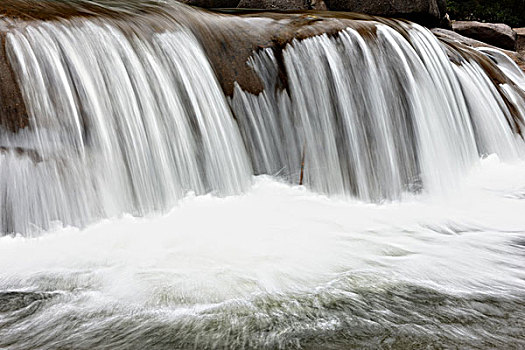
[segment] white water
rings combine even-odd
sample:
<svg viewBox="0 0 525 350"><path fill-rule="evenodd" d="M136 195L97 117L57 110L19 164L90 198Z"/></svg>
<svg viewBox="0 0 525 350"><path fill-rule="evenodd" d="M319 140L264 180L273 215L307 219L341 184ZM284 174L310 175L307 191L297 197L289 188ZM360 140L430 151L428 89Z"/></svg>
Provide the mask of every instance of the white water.
<svg viewBox="0 0 525 350"><path fill-rule="evenodd" d="M191 305L212 303L238 298L246 298L255 293L275 293L306 292L347 275L364 275L379 281L406 281L454 292L469 292L480 288L486 293L498 293L505 290L525 288L525 261L512 240L524 240L525 224L522 213L525 209L525 163L506 165L493 156L482 161L482 166L472 171L465 186L452 197L408 197L402 202L380 205L333 199L263 177L258 178L252 189L245 195L221 198L211 196L189 197L167 215L162 217L111 219L81 231L75 228L58 228L39 238L7 237L0 239L0 290L74 291L78 289L97 291L103 299L125 304L144 304Z"/></svg>

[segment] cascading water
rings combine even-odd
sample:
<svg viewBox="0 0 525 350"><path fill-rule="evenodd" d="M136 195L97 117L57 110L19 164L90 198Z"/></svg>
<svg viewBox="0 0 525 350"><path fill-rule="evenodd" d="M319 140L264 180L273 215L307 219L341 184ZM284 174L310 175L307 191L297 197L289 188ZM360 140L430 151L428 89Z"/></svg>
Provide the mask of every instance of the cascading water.
<svg viewBox="0 0 525 350"><path fill-rule="evenodd" d="M483 69L474 62L452 63L434 36L421 27L406 24L407 38L387 25L378 24L371 39L350 28L333 38L323 35L291 43L282 52L288 86L286 92L276 87L279 65L272 49L261 50L250 63L264 82L265 91L256 97L237 86L230 105L239 124L242 140L208 62L199 44L189 31L179 27L170 32L155 34L148 39L137 35L129 38L119 29L109 24L82 20L40 24L9 32L6 39L6 48L28 108L32 127L14 135L3 133L1 147L10 151L2 153L2 189L4 204L0 225L2 232L29 233L34 228L48 228L53 221L82 226L99 218L115 216L125 212L137 215L169 209L187 192L234 194L246 189L250 181L249 152L255 173L277 175L296 183L299 177L302 154L306 156L305 183L314 190L337 195L350 194L366 200L396 199L406 192L424 190L439 192L454 186L481 154L497 153L505 159L517 159L522 143L509 126L510 112Z"/></svg>
<svg viewBox="0 0 525 350"><path fill-rule="evenodd" d="M290 91L289 95L274 88L279 66L271 49L259 53L251 63L264 80L267 92L254 96L237 88L231 103L249 146L256 171L265 174L283 174L292 181L297 181L300 170L302 148L306 154L306 180L313 189L332 194L350 193L367 200L400 197L403 192L418 189L421 185L429 191L440 192L454 186L481 155L496 153L506 159L517 159L523 148L523 140L514 134L509 126L510 112L488 77L477 63L464 60L458 65L451 63L436 39L427 30L411 25L408 40L387 25L377 25L377 39L368 40L353 29L348 29L335 38L321 36L293 43L285 49L284 58Z"/></svg>
<svg viewBox="0 0 525 350"><path fill-rule="evenodd" d="M39 16L26 6L27 16L1 17L0 75L8 64L27 111L27 124L14 131L0 118L0 349L251 348L415 348L428 347L519 348L525 346L524 262L525 157L525 74L506 54L491 48L472 49L432 34L429 30L409 22L376 18L325 18L303 14L214 15L175 3L140 0L127 2L73 0L53 3ZM306 187L297 186L302 171Z"/></svg>
<svg viewBox="0 0 525 350"><path fill-rule="evenodd" d="M233 119L207 60L195 39L185 30L155 35L150 42L126 38L121 31L107 24L81 23L45 24L9 33L6 40L8 55L15 69L31 118L32 128L14 135L2 134L3 147L7 149L23 149L25 154L21 157L16 151L4 152L0 157L1 186L4 202L0 224L2 232L30 232L33 226L46 229L52 221L59 221L67 225L83 226L97 218L112 216L125 212L142 215L155 210L167 210L189 190L199 194L213 191L222 194L235 194L246 189L251 180L249 163Z"/></svg>

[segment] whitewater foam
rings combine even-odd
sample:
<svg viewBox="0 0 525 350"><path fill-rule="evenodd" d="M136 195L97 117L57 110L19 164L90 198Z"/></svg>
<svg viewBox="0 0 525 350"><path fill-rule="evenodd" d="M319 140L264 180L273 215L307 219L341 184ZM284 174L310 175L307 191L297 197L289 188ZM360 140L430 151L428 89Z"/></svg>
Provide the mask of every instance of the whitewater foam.
<svg viewBox="0 0 525 350"><path fill-rule="evenodd" d="M511 241L523 237L525 222L521 216L525 203L511 197L525 188L525 164L503 164L494 156L484 160L481 166L474 170L462 190L452 197L415 196L382 205L329 198L267 177L259 177L248 194L223 198L208 196L189 196L167 215L158 217L110 219L83 230L75 228L59 228L35 238L5 237L0 239L0 278L2 289L73 290L80 288L94 289L121 302L157 303L166 298L175 303L207 303L247 296L254 293L281 293L306 291L350 274L374 276L379 279L414 281L440 288L449 288L466 291L481 287L493 289L524 286L523 272L515 268L522 264Z"/></svg>

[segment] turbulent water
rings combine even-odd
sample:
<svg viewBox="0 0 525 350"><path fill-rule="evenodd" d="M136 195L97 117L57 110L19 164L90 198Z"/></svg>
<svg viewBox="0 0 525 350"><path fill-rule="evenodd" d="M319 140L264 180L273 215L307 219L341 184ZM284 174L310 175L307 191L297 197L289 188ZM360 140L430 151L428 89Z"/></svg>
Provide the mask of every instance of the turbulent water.
<svg viewBox="0 0 525 350"><path fill-rule="evenodd" d="M135 219L108 220L84 230L57 228L38 238L6 237L0 239L0 347L11 349L74 348L78 349L205 348L364 348L390 347L399 349L452 347L483 348L522 348L525 344L525 220L525 163L503 164L495 157L490 157L473 170L460 190L450 198L423 196L405 198L402 202L381 205L333 199L261 176L246 194L232 197L190 196L166 216Z"/></svg>
<svg viewBox="0 0 525 350"><path fill-rule="evenodd" d="M438 39L424 27L400 21L359 20L338 33L291 40L281 47L260 47L247 62L265 88L256 95L236 83L229 97L196 26L189 25L191 16L213 22L216 29L235 16L212 15L177 5L156 24L164 29L146 32L113 19L84 17L6 22L5 52L29 115L29 127L15 132L0 127L0 300L0 349L278 348L525 348L525 160L525 147L521 133L525 124L525 74L503 53L492 48L471 49ZM269 22L270 18L240 17L236 20L256 27ZM297 186L304 174L304 186Z"/></svg>

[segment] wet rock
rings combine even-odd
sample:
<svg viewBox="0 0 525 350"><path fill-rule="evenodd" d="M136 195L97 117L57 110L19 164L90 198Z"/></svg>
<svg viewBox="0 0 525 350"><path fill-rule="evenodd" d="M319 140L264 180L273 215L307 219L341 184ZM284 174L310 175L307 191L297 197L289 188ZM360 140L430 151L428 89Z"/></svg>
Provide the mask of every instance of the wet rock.
<svg viewBox="0 0 525 350"><path fill-rule="evenodd" d="M28 126L29 122L26 107L19 87L16 81L13 70L7 58L5 47L6 32L4 30L3 26L0 26L0 128L13 132L15 132Z"/></svg>
<svg viewBox="0 0 525 350"><path fill-rule="evenodd" d="M514 50L516 45L516 32L508 25L500 23L484 23L473 21L453 21L452 26L454 31L464 36L490 44L494 46L508 50Z"/></svg>
<svg viewBox="0 0 525 350"><path fill-rule="evenodd" d="M521 114L508 99L504 91L502 91L502 86L509 84L510 85L514 84L498 67L494 66L489 57L482 53L473 49L478 48L491 48L509 56L525 73L525 55L512 51L500 49L480 41L465 37L453 31L439 28L435 28L431 31L445 46L445 48L449 47L453 50L447 50L450 59L457 64L461 64L461 57L455 58L451 54L462 56L467 59L476 61L483 68L502 97L509 110L511 117L508 121L511 128L516 134L524 135L525 133L522 126L523 122Z"/></svg>
<svg viewBox="0 0 525 350"><path fill-rule="evenodd" d="M42 293L20 292L0 292L0 313L12 312L26 307L36 302L41 301L52 298L54 295L47 293Z"/></svg>
<svg viewBox="0 0 525 350"><path fill-rule="evenodd" d="M472 39L464 36L456 32L449 30L439 28L435 28L431 30L438 38L444 41L451 43L455 43L466 46L471 48L486 47L492 47L497 49L497 47L478 40ZM525 54L521 54L513 51L507 50L500 50L507 55L525 72Z"/></svg>
<svg viewBox="0 0 525 350"><path fill-rule="evenodd" d="M177 10L179 22L190 29L200 42L215 72L219 82L225 94L231 96L234 90L235 84L239 85L243 90L255 95L263 91L263 85L259 77L252 68L249 61L254 52L264 49L272 49L279 61L283 48L295 39L299 40L322 34L333 35L346 28L351 27L361 32L372 33L375 29L375 22L371 19L391 23L391 20L370 17L365 15L333 12L288 14L284 13L238 10L225 12L230 14L235 12L236 16L226 16L222 14L192 11L179 7ZM284 71L279 73L282 80L282 86L286 85L286 75ZM183 11L185 16L179 16Z"/></svg>
<svg viewBox="0 0 525 350"><path fill-rule="evenodd" d="M525 28L517 28L513 30L517 33L516 46L516 51L520 53L525 54Z"/></svg>

